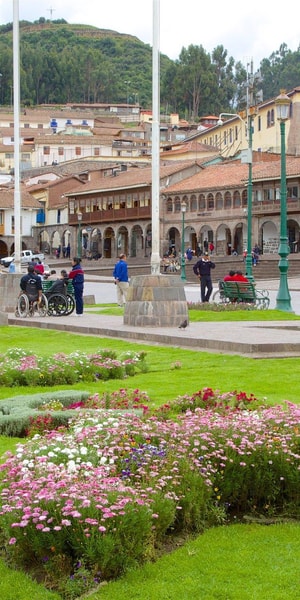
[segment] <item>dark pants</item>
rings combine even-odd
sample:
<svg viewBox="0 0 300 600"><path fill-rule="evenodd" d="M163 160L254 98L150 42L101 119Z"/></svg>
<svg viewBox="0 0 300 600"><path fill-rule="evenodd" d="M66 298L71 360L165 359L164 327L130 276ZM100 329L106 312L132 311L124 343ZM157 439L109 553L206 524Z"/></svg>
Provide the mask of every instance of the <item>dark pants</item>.
<svg viewBox="0 0 300 600"><path fill-rule="evenodd" d="M201 297L201 301L204 302L209 302L210 297L213 289L211 278L210 276L201 276L200 283Z"/></svg>
<svg viewBox="0 0 300 600"><path fill-rule="evenodd" d="M73 284L74 290L75 301L76 307L76 314L83 314L83 284Z"/></svg>

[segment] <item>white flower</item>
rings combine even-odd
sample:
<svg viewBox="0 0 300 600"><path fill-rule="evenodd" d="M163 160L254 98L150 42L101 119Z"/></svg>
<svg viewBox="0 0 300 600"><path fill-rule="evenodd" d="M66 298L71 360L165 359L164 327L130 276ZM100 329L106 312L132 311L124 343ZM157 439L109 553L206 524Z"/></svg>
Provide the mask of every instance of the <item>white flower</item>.
<svg viewBox="0 0 300 600"><path fill-rule="evenodd" d="M67 471L70 473L75 473L77 469L74 460L70 460L67 465Z"/></svg>

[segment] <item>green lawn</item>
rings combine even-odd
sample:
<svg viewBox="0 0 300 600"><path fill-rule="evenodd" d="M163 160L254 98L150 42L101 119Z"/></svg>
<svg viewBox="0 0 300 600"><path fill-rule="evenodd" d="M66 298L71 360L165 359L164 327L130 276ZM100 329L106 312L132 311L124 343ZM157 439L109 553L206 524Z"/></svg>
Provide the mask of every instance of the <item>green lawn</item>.
<svg viewBox="0 0 300 600"><path fill-rule="evenodd" d="M233 525L212 529L173 552L162 557L155 563L128 573L122 580L101 586L97 593L89 595L89 600L299 600L299 565L300 559L299 524L288 523L268 526L254 525ZM84 336L63 332L16 327L0 327L0 354L10 348L23 348L45 356L60 352L70 353L76 350L92 352L100 348L114 348L118 353L130 350L147 352L148 372L123 381L97 382L88 386L91 392L112 391L121 387L136 388L146 391L155 405L159 405L180 395L194 392L206 386L223 391L237 390L255 394L260 399L266 398L270 404L281 403L284 399L299 403L300 389L298 372L299 358L277 359L255 359L187 350L181 348L150 346L118 340ZM59 596L32 582L20 572L14 573L0 561L0 600L59 600ZM1 388L0 395L2 399L15 395L48 390L45 388ZM14 449L17 440L1 437L0 442L0 456L8 449ZM78 384L74 389L86 389L88 385ZM174 363L181 363L181 368L174 368Z"/></svg>

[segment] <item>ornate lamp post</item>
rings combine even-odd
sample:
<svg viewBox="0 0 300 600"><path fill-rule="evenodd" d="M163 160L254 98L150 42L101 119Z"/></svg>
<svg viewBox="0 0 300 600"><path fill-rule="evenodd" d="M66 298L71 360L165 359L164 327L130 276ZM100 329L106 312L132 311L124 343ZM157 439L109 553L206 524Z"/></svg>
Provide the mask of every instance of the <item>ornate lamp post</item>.
<svg viewBox="0 0 300 600"><path fill-rule="evenodd" d="M182 221L182 226L181 247L181 281L186 281L185 257L185 250L184 246L185 246L184 238L185 222L185 214L187 207L186 201L182 201L181 205Z"/></svg>
<svg viewBox="0 0 300 600"><path fill-rule="evenodd" d="M287 230L287 198L286 175L286 161L285 138L285 122L289 117L289 112L291 100L286 94L285 90L281 90L280 94L275 100L277 118L280 122L281 154L281 172L280 195L280 242L278 252L280 258L279 262L280 280L279 288L276 299L276 309L289 312L292 312L290 292L289 292L287 276L288 268L288 260L289 248Z"/></svg>
<svg viewBox="0 0 300 600"><path fill-rule="evenodd" d="M81 212L79 212L77 213L78 225L78 235L77 250L77 254L78 258L81 258L82 252L82 247L81 232L81 228L82 216L83 216Z"/></svg>

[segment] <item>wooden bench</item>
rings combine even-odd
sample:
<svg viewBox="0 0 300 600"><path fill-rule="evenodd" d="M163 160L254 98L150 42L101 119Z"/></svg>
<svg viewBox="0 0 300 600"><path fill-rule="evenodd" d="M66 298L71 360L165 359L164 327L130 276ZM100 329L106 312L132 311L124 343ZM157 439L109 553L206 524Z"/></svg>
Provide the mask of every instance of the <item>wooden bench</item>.
<svg viewBox="0 0 300 600"><path fill-rule="evenodd" d="M44 280L43 279L42 284L43 293L49 293L54 282L53 280ZM73 298L74 294L74 290L73 285L71 280L69 280L67 286L67 294L72 296Z"/></svg>
<svg viewBox="0 0 300 600"><path fill-rule="evenodd" d="M251 282L231 281L219 281L219 289L213 294L213 301L224 303L246 303L255 304L260 309L267 309L270 303L269 292L266 290L260 290L256 289L255 284Z"/></svg>

